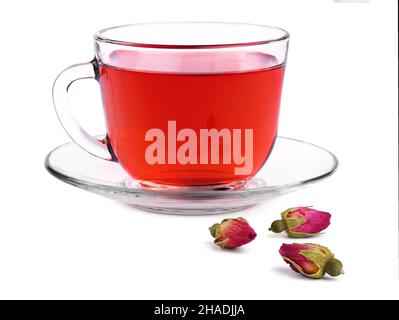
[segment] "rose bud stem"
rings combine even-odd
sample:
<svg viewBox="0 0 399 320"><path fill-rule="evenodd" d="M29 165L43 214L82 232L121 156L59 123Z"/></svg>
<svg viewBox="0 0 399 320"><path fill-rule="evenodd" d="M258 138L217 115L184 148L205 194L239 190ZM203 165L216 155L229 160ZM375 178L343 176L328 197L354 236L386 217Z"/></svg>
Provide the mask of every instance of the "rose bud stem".
<svg viewBox="0 0 399 320"><path fill-rule="evenodd" d="M340 260L339 260L335 258L332 258L327 261L325 266L325 270L330 276L335 277L340 276L338 275L344 274L343 270L343 266Z"/></svg>
<svg viewBox="0 0 399 320"><path fill-rule="evenodd" d="M218 223L216 223L212 225L209 229L209 230L211 234L215 239L216 236L216 232L218 228L221 225Z"/></svg>
<svg viewBox="0 0 399 320"><path fill-rule="evenodd" d="M269 229L269 231L271 231L275 233L280 233L286 230L287 230L287 226L285 222L282 220L278 220L274 221Z"/></svg>

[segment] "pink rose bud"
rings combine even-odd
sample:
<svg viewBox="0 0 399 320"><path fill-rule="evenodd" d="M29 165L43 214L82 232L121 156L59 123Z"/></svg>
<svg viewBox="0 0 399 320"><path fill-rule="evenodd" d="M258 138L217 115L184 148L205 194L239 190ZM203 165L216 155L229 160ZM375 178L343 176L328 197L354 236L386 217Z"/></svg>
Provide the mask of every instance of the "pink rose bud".
<svg viewBox="0 0 399 320"><path fill-rule="evenodd" d="M269 230L278 233L284 231L292 238L303 238L312 236L319 233L325 229L329 226L330 222L331 215L327 212L317 210L307 207L296 207L288 209L281 213L282 220L277 220L273 222Z"/></svg>
<svg viewBox="0 0 399 320"><path fill-rule="evenodd" d="M327 273L332 276L335 277L343 273L343 267L341 262L335 258L333 253L326 247L315 244L283 244L279 251L280 254L293 270L307 277L315 279L321 279Z"/></svg>
<svg viewBox="0 0 399 320"><path fill-rule="evenodd" d="M257 235L253 229L248 223L245 219L240 217L235 219L224 219L221 223L217 223L213 225L209 228L211 235L215 238L214 243L222 248L236 248L248 243L255 239Z"/></svg>

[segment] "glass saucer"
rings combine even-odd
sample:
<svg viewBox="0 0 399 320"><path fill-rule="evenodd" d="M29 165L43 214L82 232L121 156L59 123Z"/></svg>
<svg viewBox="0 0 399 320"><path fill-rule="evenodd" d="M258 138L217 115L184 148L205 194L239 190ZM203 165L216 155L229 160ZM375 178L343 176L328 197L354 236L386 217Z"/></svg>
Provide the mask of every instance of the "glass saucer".
<svg viewBox="0 0 399 320"><path fill-rule="evenodd" d="M110 198L132 204L142 209L164 213L179 214L208 214L235 211L258 203L271 196L294 190L298 188L321 180L331 175L336 170L338 163L336 156L327 150L313 144L285 137L278 137L271 155L262 169L239 189L227 190L220 189L214 190L195 189L191 188L187 189L155 190L144 189L137 180L131 179L118 163L103 160L91 155L72 142L64 144L56 148L48 154L45 160L45 166L48 171L57 178L65 182L85 190Z"/></svg>

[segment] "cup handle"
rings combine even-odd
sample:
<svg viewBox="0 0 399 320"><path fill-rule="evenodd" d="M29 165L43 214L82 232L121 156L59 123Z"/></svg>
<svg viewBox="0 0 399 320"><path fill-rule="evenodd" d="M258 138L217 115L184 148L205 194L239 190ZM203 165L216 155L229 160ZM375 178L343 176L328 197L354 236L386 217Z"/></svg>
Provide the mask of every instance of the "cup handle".
<svg viewBox="0 0 399 320"><path fill-rule="evenodd" d="M89 135L78 123L72 113L69 106L67 97L69 88L75 81L83 79L93 79L98 80L97 74L98 74L97 62L94 60L87 63L75 64L62 71L54 81L52 92L54 106L59 120L64 129L74 142L86 151L95 156L107 160L115 160L115 158L108 148L107 141L103 140L99 140Z"/></svg>

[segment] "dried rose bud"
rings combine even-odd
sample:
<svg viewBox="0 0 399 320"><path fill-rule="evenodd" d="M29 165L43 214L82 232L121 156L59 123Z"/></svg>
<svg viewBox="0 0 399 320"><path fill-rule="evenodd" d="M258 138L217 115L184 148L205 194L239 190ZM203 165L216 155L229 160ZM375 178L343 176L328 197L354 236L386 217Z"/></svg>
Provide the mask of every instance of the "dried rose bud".
<svg viewBox="0 0 399 320"><path fill-rule="evenodd" d="M330 213L317 210L307 207L297 207L288 209L281 213L282 220L277 220L273 222L269 230L278 233L286 231L288 236L292 238L302 238L309 237L321 232L329 226L331 217Z"/></svg>
<svg viewBox="0 0 399 320"><path fill-rule="evenodd" d="M342 263L338 260L334 258L334 254L326 247L314 244L297 244L283 244L279 251L280 254L293 270L307 277L315 279L321 279L327 273L334 277L338 276L343 273L342 267Z"/></svg>
<svg viewBox="0 0 399 320"><path fill-rule="evenodd" d="M211 235L215 238L214 243L222 248L236 248L248 243L255 239L257 235L253 229L248 223L245 219L240 217L235 219L224 219L221 223L217 223L213 225L209 228Z"/></svg>

